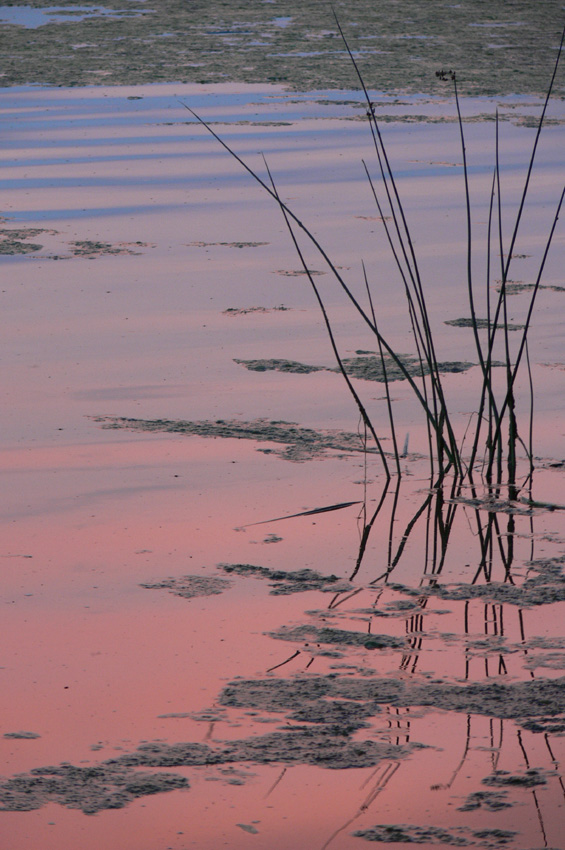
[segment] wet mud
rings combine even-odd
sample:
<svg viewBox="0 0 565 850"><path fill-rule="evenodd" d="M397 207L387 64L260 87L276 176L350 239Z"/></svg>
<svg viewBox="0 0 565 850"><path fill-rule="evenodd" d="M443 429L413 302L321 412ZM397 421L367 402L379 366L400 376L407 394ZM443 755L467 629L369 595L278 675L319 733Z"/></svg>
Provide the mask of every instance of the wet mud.
<svg viewBox="0 0 565 850"><path fill-rule="evenodd" d="M20 24L7 22L0 25L10 42L0 82L4 85L38 83L61 86L133 84L164 81L211 82L277 82L298 90L351 88L356 82L330 8L288 0L221 3L198 0L188 5L180 0L172 0L146 7L132 0L124 0L117 9L113 0L100 0L95 9L73 21L74 3L58 4L72 19L46 15L32 31ZM349 0L334 6L370 88L397 92L443 90L434 75L439 68L456 68L462 92L475 94L544 93L561 31L560 3L533 4L524 0L496 8L496 15L485 17L484 4L478 0L455 4L442 0L433 0L431 5L412 0L400 4L387 0L376 5L365 0ZM42 0L29 0L33 10L46 9Z"/></svg>

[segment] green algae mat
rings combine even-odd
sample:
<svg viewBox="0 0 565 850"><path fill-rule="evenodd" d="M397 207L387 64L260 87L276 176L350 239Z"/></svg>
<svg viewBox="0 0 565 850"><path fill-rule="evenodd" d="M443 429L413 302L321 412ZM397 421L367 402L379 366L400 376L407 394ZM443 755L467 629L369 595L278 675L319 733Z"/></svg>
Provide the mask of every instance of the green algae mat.
<svg viewBox="0 0 565 850"><path fill-rule="evenodd" d="M79 6L65 0L54 7L51 0L32 0L28 3L0 7L0 27L4 59L0 83L5 86L35 83L62 86L133 84L157 82L217 82L276 83L298 90L351 88L357 82L346 56L329 3L298 0L238 0L228 2L201 0L122 0L99 0L95 6ZM463 93L484 94L539 94L545 92L565 19L561 0L503 2L430 0L350 0L333 4L370 89L411 92L441 91L434 75L439 68L456 68ZM565 83L561 79L554 93L564 95Z"/></svg>

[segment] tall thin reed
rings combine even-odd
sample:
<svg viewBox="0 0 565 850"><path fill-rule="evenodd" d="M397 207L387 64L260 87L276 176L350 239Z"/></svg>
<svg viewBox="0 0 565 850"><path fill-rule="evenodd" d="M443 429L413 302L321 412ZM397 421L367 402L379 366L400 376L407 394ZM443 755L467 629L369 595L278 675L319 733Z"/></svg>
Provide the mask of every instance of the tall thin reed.
<svg viewBox="0 0 565 850"><path fill-rule="evenodd" d="M414 241L374 106L360 70L335 12L336 25L366 101L366 113L378 167L379 186L363 160L366 175L403 288L419 369L415 376L382 333L365 263L361 264L369 308L364 308L330 256L308 226L282 200L266 160L267 183L188 105L182 104L276 202L282 214L296 252L316 298L339 370L354 400L366 432L370 433L379 453L388 485L392 474L380 438L343 362L323 297L314 280L296 234L301 231L324 262L363 323L376 338L383 375L396 474L400 481L402 472L387 370L387 356L395 364L411 389L424 414L428 435L430 481L438 499L443 499L442 484L449 472L452 476L451 501L456 501L462 484L468 481L476 498L477 463L482 466L481 477L490 493L499 496L503 488L510 500L517 500L521 486L518 481L518 447L522 445L529 463L528 482L533 470L533 390L528 348L528 335L543 272L565 196L564 188L554 214L529 301L526 318L515 355L510 344L507 287L510 268L527 200L542 129L557 73L565 37L564 27L552 75L545 97L507 250L503 241L501 173L498 110L495 128L495 163L490 194L486 251L486 293L487 329L486 342L482 340L477 312L473 261L476 247L472 226L473 217L467 150L457 77L453 70L437 72L438 78L452 84L463 160L463 178L466 224L466 263L467 293L474 342L482 377L477 406L466 430L474 423L469 458L462 455L466 434L458 443L452 414L446 398L428 306ZM526 358L531 401L527 445L519 433L515 389L523 354ZM511 552L504 550L503 535L494 519L483 526L477 511L477 527L482 553L480 570L487 574L494 540L498 541L504 563L512 562ZM455 511L450 503L444 518L443 503L436 505L435 548L434 562L441 567ZM495 345L502 327L505 379L502 397L496 396L493 375ZM490 287L492 241L498 242L501 281L495 305L491 304ZM373 523L385 497L369 521L365 515L357 570ZM395 557L390 551L387 572L397 563L413 525L409 524ZM485 455L478 458L485 421L487 434ZM425 501L413 521L432 503Z"/></svg>

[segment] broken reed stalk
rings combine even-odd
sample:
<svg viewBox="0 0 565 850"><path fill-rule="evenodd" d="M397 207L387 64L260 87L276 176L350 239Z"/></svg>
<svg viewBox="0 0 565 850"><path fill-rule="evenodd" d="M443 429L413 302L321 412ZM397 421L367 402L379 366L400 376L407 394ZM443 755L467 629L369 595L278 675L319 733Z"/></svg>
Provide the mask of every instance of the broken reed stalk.
<svg viewBox="0 0 565 850"><path fill-rule="evenodd" d="M361 319L377 340L384 380L397 476L401 478L401 467L388 382L385 352L407 381L424 413L428 434L430 473L435 489L440 486L448 472L453 472L453 493L466 479L473 487L486 408L487 437L481 475L487 486L498 492L506 485L509 498L516 499L520 489L517 482L517 442L525 447L530 466L527 481L531 480L532 464L531 413L528 448L519 434L516 415L514 390L522 356L526 352L531 393L531 373L527 348L528 333L542 275L565 195L565 187L558 203L532 292L517 354L513 359L510 344L506 285L529 188L543 123L556 76L565 37L563 30L551 81L547 91L507 252L503 245L498 112L496 118L495 164L490 199L486 254L487 343L481 342L475 304L473 261L472 211L465 137L456 76L453 71L439 71L437 77L452 82L462 151L467 235L466 263L467 289L473 335L482 375L482 381L470 457L465 459L458 444L444 390L421 276L413 239L373 105L362 75L335 13L335 21L364 95L380 179L392 225L388 226L384 207L365 161L363 165L404 289L412 334L419 364L419 376L415 377L379 330L375 308L364 263L362 269L370 310L365 309L315 235L281 198L266 162L269 185L187 104L180 102L274 200L280 208L296 251L320 308L337 364L358 409L364 426L371 434L381 458L388 484L391 475L381 441L343 363L324 301L310 271L297 237L297 230L302 233L318 253ZM493 354L498 330L503 327L506 381L502 402L497 403L493 378ZM490 302L491 240L495 215L501 266L501 283L494 313ZM490 529L483 529L479 521L478 532L482 542L484 561L492 545ZM504 424L508 428L507 447L505 451L502 432ZM440 550L444 550L444 540L439 539Z"/></svg>

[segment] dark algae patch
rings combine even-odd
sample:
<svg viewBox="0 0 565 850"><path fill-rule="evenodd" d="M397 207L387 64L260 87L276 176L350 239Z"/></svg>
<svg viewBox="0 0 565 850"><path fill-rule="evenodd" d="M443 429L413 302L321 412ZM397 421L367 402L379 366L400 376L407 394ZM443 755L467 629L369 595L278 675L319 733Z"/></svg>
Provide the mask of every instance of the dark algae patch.
<svg viewBox="0 0 565 850"><path fill-rule="evenodd" d="M373 842L389 844L423 844L435 846L450 846L461 847L476 846L494 849L509 844L518 834L512 831L495 829L474 831L466 828L456 827L446 830L440 826L392 825L380 825L367 829L354 832L354 836Z"/></svg>
<svg viewBox="0 0 565 850"><path fill-rule="evenodd" d="M154 582L141 584L140 586L147 589L164 589L168 590L173 594L185 598L205 597L215 595L219 595L232 585L228 580L215 577L209 577L194 575L187 575L180 577L173 577Z"/></svg>
<svg viewBox="0 0 565 850"><path fill-rule="evenodd" d="M364 447L361 438L358 434L336 430L317 431L288 422L259 419L248 421L233 420L199 421L171 420L148 420L119 417L95 417L95 421L101 424L103 428L112 429L123 428L136 431L175 433L203 437L241 439L283 444L287 447L283 450L269 449L261 449L261 451L274 453L287 460L296 461L303 461L322 456L330 450L341 452L364 452ZM370 446L367 451L375 451Z"/></svg>
<svg viewBox="0 0 565 850"><path fill-rule="evenodd" d="M528 283L521 281L507 281L505 288L505 293L508 295L512 295L519 294L523 292L530 292L537 286L533 283ZM537 288L558 292L565 292L565 287L551 284L539 284ZM497 286L497 291L500 291L501 286Z"/></svg>
<svg viewBox="0 0 565 850"><path fill-rule="evenodd" d="M351 376L365 380L384 382L385 378L382 363L380 357L363 355L350 358L344 358L343 363L347 373ZM421 364L417 358L410 355L400 355L399 359L407 373L412 377L421 376L422 372L429 375L427 364ZM472 367L473 363L462 361L445 361L437 363L437 368L440 373L457 373L466 371ZM392 381L405 379L405 374L397 363L388 354L384 357L387 379Z"/></svg>
<svg viewBox="0 0 565 850"><path fill-rule="evenodd" d="M109 243L92 240L80 240L69 243L73 256L81 256L91 258L103 255L132 254L137 254L142 253L134 249L141 247L147 247L147 243L140 242L132 243L122 243L118 245L113 245Z"/></svg>
<svg viewBox="0 0 565 850"><path fill-rule="evenodd" d="M306 374L319 371L326 371L324 367L304 364L294 361L283 359L273 359L267 360L263 359L253 360L242 360L234 358L234 362L240 365L251 371L261 372L270 371L275 371L291 373Z"/></svg>
<svg viewBox="0 0 565 850"><path fill-rule="evenodd" d="M47 232L45 229L39 228L9 229L3 227L0 231L0 255L15 255L33 253L43 249L43 244L27 241Z"/></svg>
<svg viewBox="0 0 565 850"><path fill-rule="evenodd" d="M223 314L234 317L254 313L264 314L274 312L288 312L291 308L280 305L272 308L260 306L242 307L238 308L232 307L223 311Z"/></svg>
<svg viewBox="0 0 565 850"><path fill-rule="evenodd" d="M507 801L507 792L479 791L473 793L468 796L464 804L457 809L460 811L475 811L479 809L494 812L509 808L511 808L513 804Z"/></svg>
<svg viewBox="0 0 565 850"><path fill-rule="evenodd" d="M220 566L223 571L230 574L268 580L270 588L270 595L287 595L314 590L325 592L333 592L350 588L349 583L334 575L325 576L308 568L292 571L276 570L261 566L246 564L221 564Z"/></svg>
<svg viewBox="0 0 565 850"><path fill-rule="evenodd" d="M399 649L405 645L405 640L386 635L370 634L327 627L305 626L289 627L283 626L279 630L268 633L272 637L279 640L312 644L326 644L341 647L356 647L371 650L394 648Z"/></svg>
<svg viewBox="0 0 565 850"><path fill-rule="evenodd" d="M456 600L482 599L494 602L511 604L522 607L529 607L555 603L565 601L565 556L554 559L540 559L531 563L529 569L531 574L521 585L508 583L492 582L480 585L479 584L435 585L417 589L395 584L390 586L406 595L416 597L433 596L441 599Z"/></svg>
<svg viewBox="0 0 565 850"><path fill-rule="evenodd" d="M547 777L544 773L536 769L529 769L525 772L520 774L513 774L504 770L497 770L492 774L482 780L483 784L496 787L517 787L529 789L538 786L547 784Z"/></svg>
<svg viewBox="0 0 565 850"><path fill-rule="evenodd" d="M153 772L157 769L206 766L226 770L226 766L259 764L308 765L332 769L372 768L384 761L397 761L422 748L417 742L391 743L389 726L382 732L366 737L371 718L386 715L383 706L429 706L436 709L485 714L492 717L517 717L557 713L563 699L565 679L502 684L487 681L483 684L447 685L440 683L416 683L395 678L352 678L333 674L322 676L302 676L287 680L274 677L234 680L221 691L216 706L197 720L228 719L224 713L230 709L281 716L282 725L270 733L223 741L166 743L162 741L142 743L136 750L85 768L66 763L35 769L0 782L0 808L5 811L30 811L52 802L90 814L106 809L122 808L138 797L189 787L188 779L174 773ZM532 769L518 775L496 770L482 782L494 789L467 799L465 810L483 807L495 812L509 787L531 788L546 783L546 773ZM485 831L471 835L490 847L496 833L503 844L510 833ZM421 832L405 833L412 843L424 843ZM375 841L384 840L371 829L358 836ZM438 833L427 840L442 843Z"/></svg>
<svg viewBox="0 0 565 850"><path fill-rule="evenodd" d="M34 769L0 783L0 811L30 811L52 802L90 814L106 809L122 808L137 797L189 787L188 779L176 774L142 772L137 768L162 768L196 766L219 766L237 763L260 764L302 764L334 769L371 767L383 760L402 758L414 748L410 745L404 746L368 740L353 740L352 735L365 724L353 721L350 714L348 723L343 723L343 711L332 705L324 718L319 713L309 726L292 726L264 735L221 743L213 747L200 743L186 743L170 744L159 742L143 744L135 751L92 767L79 767L69 764Z"/></svg>
<svg viewBox="0 0 565 850"><path fill-rule="evenodd" d="M215 242L195 241L195 242L186 243L188 247L217 247L240 248L238 249L247 248L252 248L264 246L271 243L265 242Z"/></svg>
<svg viewBox="0 0 565 850"><path fill-rule="evenodd" d="M1 81L5 86L35 83L64 86L166 82L225 82L278 83L300 90L352 88L356 81L328 5L290 0L235 0L229 3L201 0L167 0L147 5L133 0L124 0L116 10L115 0L101 0L85 19L55 21L46 16L44 25L31 29L12 24L0 24L7 41ZM460 71L460 89L464 94L544 94L562 24L562 4L556 0L539 3L522 0L496 6L486 11L482 0L454 4L448 0L415 0L370 2L366 0L339 0L335 6L369 89L420 93L436 86L435 70L450 66ZM29 0L32 8L43 9L49 0ZM559 81L557 93L563 92L563 81ZM281 15L286 19L286 26L280 26Z"/></svg>
<svg viewBox="0 0 565 850"><path fill-rule="evenodd" d="M37 733L30 731L18 731L16 732L7 732L3 734L3 737L8 739L29 740L33 740L42 737Z"/></svg>
<svg viewBox="0 0 565 850"><path fill-rule="evenodd" d="M276 570L261 566L248 564L221 564L220 567L226 574L267 580L271 589L270 595L287 595L310 591L332 592L350 590L350 584L334 575L325 576L313 570L306 568L294 571ZM177 576L140 584L142 588L167 590L175 595L188 598L219 595L231 586L232 582L223 578L194 575ZM275 542L268 539L265 542Z"/></svg>
<svg viewBox="0 0 565 850"><path fill-rule="evenodd" d="M299 708L306 702L347 699L375 707L383 704L404 707L422 706L435 709L504 718L520 719L538 715L560 715L565 697L565 678L531 680L513 683L499 682L470 683L463 685L435 682L414 683L400 679L378 678L357 679L330 675L325 677L298 679L288 681L268 679L258 680L236 680L225 689L220 698L221 705L277 711Z"/></svg>
<svg viewBox="0 0 565 850"><path fill-rule="evenodd" d="M359 830L353 833L357 837L373 842L392 844L400 843L405 844L423 844L444 845L464 847L469 846L472 842L463 834L468 831L462 829L448 830L438 827L428 826L424 827L407 825L380 825L364 830Z"/></svg>
<svg viewBox="0 0 565 850"><path fill-rule="evenodd" d="M55 260L68 259L72 257L85 257L89 259L104 255L111 255L124 254L137 255L141 253L140 248L150 247L148 243L140 242L114 244L93 240L75 240L65 243L68 254L48 254L37 259L50 259ZM34 254L43 249L44 245L36 242L28 241L44 234L55 236L59 235L58 231L41 228L2 228L0 232L0 255L17 255Z"/></svg>
<svg viewBox="0 0 565 850"><path fill-rule="evenodd" d="M479 330L493 328L493 326L488 319L478 318L473 319L469 317L470 318L459 318L445 321L444 324L461 328L473 328L475 325ZM519 324L505 323L507 324L497 324L496 329L506 329L510 331L514 331L523 329L525 325Z"/></svg>
<svg viewBox="0 0 565 850"><path fill-rule="evenodd" d="M189 787L188 781L183 776L164 773L151 774L132 770L126 767L105 763L91 767L78 767L70 764L32 769L29 773L19 775L0 783L0 811L30 811L54 802L70 809L78 809L87 814L95 814L102 810L123 808L137 798L158 793Z"/></svg>
<svg viewBox="0 0 565 850"><path fill-rule="evenodd" d="M203 744L182 743L176 744L154 743L141 745L135 752L122 756L108 763L121 767L168 767L218 765L237 763L268 764L272 763L313 765L333 769L357 768L377 765L382 759L401 758L413 748L367 740L353 741L351 735L358 727L341 729L341 735L334 726L315 726L310 727L296 726L266 734L222 743L214 747Z"/></svg>
<svg viewBox="0 0 565 850"><path fill-rule="evenodd" d="M385 368L388 381L405 380L405 373L395 360L388 355L384 355L384 370L382 360L370 352L363 352L352 358L343 358L342 362L346 371L350 376L364 380L380 382L385 382ZM249 370L258 372L271 371L287 372L305 374L321 371L340 373L340 369L321 366L305 364L296 361L281 359L265 359L249 360L233 359L236 363L242 365ZM404 369L411 377L417 377L421 375L423 370L424 374L429 374L429 370L426 364L421 364L417 358L409 355L399 355L398 358L401 362ZM465 372L475 364L469 362L461 361L438 362L438 368L441 373Z"/></svg>

